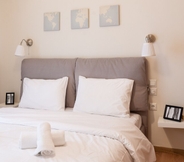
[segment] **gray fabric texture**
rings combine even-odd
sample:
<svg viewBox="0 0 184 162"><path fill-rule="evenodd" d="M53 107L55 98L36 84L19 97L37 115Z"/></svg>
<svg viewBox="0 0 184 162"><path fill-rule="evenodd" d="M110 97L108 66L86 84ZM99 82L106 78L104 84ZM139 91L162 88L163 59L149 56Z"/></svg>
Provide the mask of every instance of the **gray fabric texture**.
<svg viewBox="0 0 184 162"><path fill-rule="evenodd" d="M88 78L104 78L108 79L119 78L126 78L134 80L134 84L130 109L132 111L143 111L148 110L148 93L147 88L148 84L147 83L146 66L146 62L145 58L141 57L138 57L134 58L101 58L87 59L83 59L81 58L77 59L75 74L75 78L76 86L78 85L78 79L79 75L81 75Z"/></svg>
<svg viewBox="0 0 184 162"><path fill-rule="evenodd" d="M59 59L61 58L55 59L39 59L35 58L37 59L24 59L22 63L21 70L21 77L22 81L25 77L32 79L57 79L66 76L69 78L66 93L66 102L65 106L68 107L72 107L74 106L75 98L75 81L74 76L76 59Z"/></svg>
<svg viewBox="0 0 184 162"><path fill-rule="evenodd" d="M146 59L142 57L132 57L128 58L86 58L66 59L62 58L50 59L40 59L34 58L28 59L24 59L22 63L21 72L21 77L22 81L25 77L32 79L57 79L68 75L69 79L66 95L66 102L65 107L73 107L75 102L76 96L76 91L78 84L78 79L79 75L84 76L88 78L104 78L108 79L119 78L128 78L134 80L134 85L133 89L131 102L130 107L131 112L137 113L141 115L143 124L142 130L145 130L145 134L147 135L147 131L148 123L147 125L148 117L148 93L147 88L148 84L147 77L147 72Z"/></svg>

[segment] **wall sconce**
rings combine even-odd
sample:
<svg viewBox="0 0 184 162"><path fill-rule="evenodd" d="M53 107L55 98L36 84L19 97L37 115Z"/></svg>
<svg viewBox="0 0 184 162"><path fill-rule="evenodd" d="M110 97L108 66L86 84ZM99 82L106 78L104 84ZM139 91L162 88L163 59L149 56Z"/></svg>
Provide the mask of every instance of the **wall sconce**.
<svg viewBox="0 0 184 162"><path fill-rule="evenodd" d="M142 51L142 56L155 56L156 55L155 52L153 45L153 41L154 43L156 39L154 36L155 35L150 34L145 37L146 43L143 44Z"/></svg>
<svg viewBox="0 0 184 162"><path fill-rule="evenodd" d="M25 41L27 46L32 46L33 44L33 40L31 39L26 39L28 40L23 39L20 44L20 45L17 46L15 53L16 56L24 56L25 55L25 51L23 46L22 45L23 41Z"/></svg>

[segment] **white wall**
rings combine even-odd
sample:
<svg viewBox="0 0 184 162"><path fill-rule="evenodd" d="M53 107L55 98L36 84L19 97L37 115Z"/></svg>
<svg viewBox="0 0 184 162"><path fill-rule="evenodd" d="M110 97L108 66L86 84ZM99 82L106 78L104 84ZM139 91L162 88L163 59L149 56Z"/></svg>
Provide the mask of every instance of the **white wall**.
<svg viewBox="0 0 184 162"><path fill-rule="evenodd" d="M158 95L155 97L150 97L150 102L156 102L158 106L158 111L153 112L149 112L150 118L149 125L150 123L149 138L155 146L170 147L184 149L184 137L183 139L184 130L176 129L163 129L157 127L157 123L158 117L163 115L165 104L171 104L179 106L184 106L183 91L184 93L184 74L183 76L184 67L184 12L183 8L184 4L183 0L172 1L164 0L113 0L62 0L0 0L0 89L0 102L4 102L5 92L12 91L16 92L16 102L19 98L20 76L20 66L23 58L15 57L14 54L16 47L22 39L33 38L34 45L26 51L31 54L25 57L40 57L42 58L55 57L127 57L140 56L143 42L146 35L151 33L155 35L157 39L154 45L157 56L153 58L148 58L149 78L153 78L157 79ZM99 20L98 16L99 10L99 6L110 5L116 5L120 5L120 26L112 27L99 27ZM90 14L90 29L71 30L70 23L70 10L79 8L89 8ZM60 31L52 32L43 32L43 12L54 12L56 11L60 12L61 18L61 27Z"/></svg>

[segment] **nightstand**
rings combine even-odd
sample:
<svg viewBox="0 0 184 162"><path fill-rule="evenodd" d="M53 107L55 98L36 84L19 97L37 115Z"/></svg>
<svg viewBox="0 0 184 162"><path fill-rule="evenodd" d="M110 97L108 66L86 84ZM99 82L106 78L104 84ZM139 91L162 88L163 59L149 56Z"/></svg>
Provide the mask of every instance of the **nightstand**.
<svg viewBox="0 0 184 162"><path fill-rule="evenodd" d="M12 105L7 105L4 103L0 103L0 108L13 107L18 107L18 104L20 103L15 103Z"/></svg>
<svg viewBox="0 0 184 162"><path fill-rule="evenodd" d="M167 128L177 128L184 129L184 120L183 120L180 122L173 121L165 119L162 118L164 117L159 117L158 123L158 127Z"/></svg>

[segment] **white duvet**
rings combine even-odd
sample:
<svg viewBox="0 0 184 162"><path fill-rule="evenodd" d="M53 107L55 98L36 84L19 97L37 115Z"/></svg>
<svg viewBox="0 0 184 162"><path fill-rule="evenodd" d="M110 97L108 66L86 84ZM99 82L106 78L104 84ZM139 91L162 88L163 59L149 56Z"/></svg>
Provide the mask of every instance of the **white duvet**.
<svg viewBox="0 0 184 162"><path fill-rule="evenodd" d="M35 110L19 108L0 108L0 158L2 162L72 162L145 162L152 162L156 161L154 149L152 145L135 125L127 119L107 116L93 115L89 114L72 112L54 111ZM19 148L18 141L22 131L35 131L38 124L45 121L49 122L53 130L54 129L65 130L65 134L66 144L63 146L55 147L55 156L51 157L40 157L34 156L34 149L28 149L22 150Z"/></svg>

